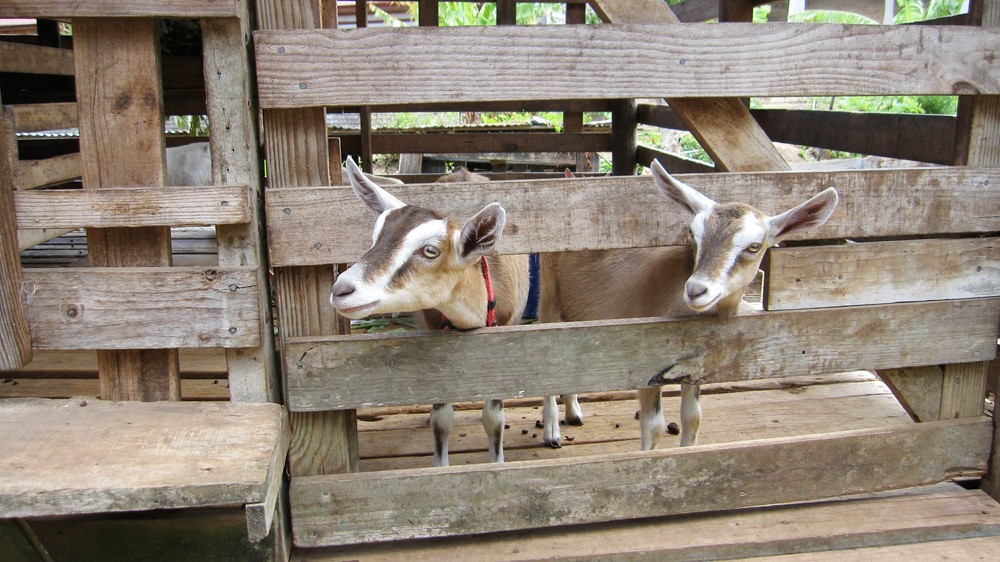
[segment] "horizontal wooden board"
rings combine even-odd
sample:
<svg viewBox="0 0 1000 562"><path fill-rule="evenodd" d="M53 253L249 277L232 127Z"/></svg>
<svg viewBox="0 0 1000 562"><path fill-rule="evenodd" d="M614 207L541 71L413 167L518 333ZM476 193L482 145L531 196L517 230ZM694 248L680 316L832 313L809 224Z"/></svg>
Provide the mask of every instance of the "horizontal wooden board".
<svg viewBox="0 0 1000 562"><path fill-rule="evenodd" d="M181 187L159 187L117 188L94 190L63 190L23 191L15 193L15 209L19 228L141 227L146 226L187 226L249 223L252 218L249 186L199 186Z"/></svg>
<svg viewBox="0 0 1000 562"><path fill-rule="evenodd" d="M39 349L165 349L183 347L253 347L259 345L262 325L257 300L260 296L255 267L203 268L96 268L25 270L24 277L33 346Z"/></svg>
<svg viewBox="0 0 1000 562"><path fill-rule="evenodd" d="M75 74L73 50L0 41L0 72L7 72L33 74L45 74L71 76ZM0 4L0 17L15 17L5 15L5 10L9 3ZM25 3L36 4L31 0L24 0Z"/></svg>
<svg viewBox="0 0 1000 562"><path fill-rule="evenodd" d="M434 102L538 99L710 97L930 94L1000 94L1000 62L992 54L1000 50L1000 33L992 29L946 26L866 26L732 23L728 24L562 26L496 26L444 28L369 28L346 31L326 30L260 31L255 33L258 86L261 107L276 108ZM379 52L379 66L393 77L371 71L369 54ZM441 72L441 68L474 70L469 72ZM767 58L756 55L762 48L768 50Z"/></svg>
<svg viewBox="0 0 1000 562"><path fill-rule="evenodd" d="M472 153L485 152L587 152L610 151L612 147L611 131L602 132L572 133L518 132L482 133L464 132L460 134L442 133L399 134L385 133L373 134L371 138L372 150L376 153L415 153L420 154L446 152Z"/></svg>
<svg viewBox="0 0 1000 562"><path fill-rule="evenodd" d="M241 15L242 0L171 0L167 2L152 0L91 0L72 2L56 0L5 0L0 6L0 17L9 18L95 17L157 17L172 18L229 17L237 17Z"/></svg>
<svg viewBox="0 0 1000 562"><path fill-rule="evenodd" d="M648 560L692 561L723 560L764 555L781 555L780 561L871 560L905 562L916 560L987 560L1000 544L1000 505L981 490L963 490L954 485L937 485L908 492L898 492L869 497L841 499L788 506L679 517L667 517L570 527L516 531L487 535L301 550L296 551L296 562L339 562L347 560L390 562L432 562L455 559L465 562L494 562L500 560ZM892 544L905 555L881 557ZM970 542L975 548L960 548ZM860 546L872 549L857 551Z"/></svg>
<svg viewBox="0 0 1000 562"><path fill-rule="evenodd" d="M979 239L937 239L862 243L831 246L774 248L768 252L765 278L764 305L767 310L779 310L1000 296L1000 238Z"/></svg>
<svg viewBox="0 0 1000 562"><path fill-rule="evenodd" d="M297 546L318 546L482 533L721 510L825 498L936 483L957 476L983 474L991 448L992 424L987 418L969 418L964 420L919 424L906 428L881 428L722 445L711 445L553 461L541 461L295 478L291 485L293 535Z"/></svg>
<svg viewBox="0 0 1000 562"><path fill-rule="evenodd" d="M67 182L81 176L81 157L79 153L70 153L43 159L18 161L14 167L14 187L19 190L28 190L44 186Z"/></svg>
<svg viewBox="0 0 1000 562"><path fill-rule="evenodd" d="M77 127L79 123L77 105L74 101L64 103L47 103L4 106L3 111L13 113L15 130L20 133L29 132L45 131Z"/></svg>
<svg viewBox="0 0 1000 562"><path fill-rule="evenodd" d="M681 175L677 177L719 201L745 201L773 214L785 210L830 186L837 187L842 200L827 224L806 234L811 239L857 238L1000 231L1000 199L994 186L1000 185L1000 170L985 168L914 168L909 169L826 172L784 172ZM651 176L622 177L393 186L388 190L407 203L429 207L464 220L490 202L499 201L507 211L507 221L499 252L513 254L652 246L685 245L690 215L655 189ZM370 246L375 215L346 187L316 187L267 190L266 207L271 265L278 266L355 262Z"/></svg>
<svg viewBox="0 0 1000 562"><path fill-rule="evenodd" d="M0 518L24 517L215 506L239 506L263 501L270 485L282 475L272 467L283 461L287 447L287 418L280 405L271 404L143 402L108 402L92 399L53 400L35 399L0 400L0 492Z"/></svg>
<svg viewBox="0 0 1000 562"><path fill-rule="evenodd" d="M642 388L691 378L707 383L846 371L987 360L995 355L1000 302L994 298L973 300L750 314L724 321L714 318L669 320L649 319L565 323L486 329L466 333L412 332L406 334L287 338L284 349L287 403L294 412L388 405L419 404ZM949 345L935 346L927 343L944 341Z"/></svg>

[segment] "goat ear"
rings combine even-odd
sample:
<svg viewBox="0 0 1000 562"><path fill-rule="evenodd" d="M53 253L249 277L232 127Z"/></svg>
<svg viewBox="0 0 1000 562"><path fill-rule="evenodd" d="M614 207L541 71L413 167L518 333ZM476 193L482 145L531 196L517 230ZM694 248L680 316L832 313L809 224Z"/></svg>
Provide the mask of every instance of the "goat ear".
<svg viewBox="0 0 1000 562"><path fill-rule="evenodd" d="M460 234L458 252L461 259L465 261L471 261L492 252L499 244L505 224L506 214L504 209L497 203L491 203L466 222Z"/></svg>
<svg viewBox="0 0 1000 562"><path fill-rule="evenodd" d="M572 179L576 177L574 173L568 168L564 169L565 178L569 179Z"/></svg>
<svg viewBox="0 0 1000 562"><path fill-rule="evenodd" d="M707 210L716 205L717 203L694 188L676 179L667 172L658 161L654 160L651 166L654 182L665 195L674 201L686 207L691 213L696 215L701 212Z"/></svg>
<svg viewBox="0 0 1000 562"><path fill-rule="evenodd" d="M768 219L769 230L772 237L778 241L792 234L808 230L822 225L829 219L836 207L839 199L837 192L832 186L801 204L779 215Z"/></svg>
<svg viewBox="0 0 1000 562"><path fill-rule="evenodd" d="M351 185L356 195L378 215L388 210L402 207L406 205L369 179L356 164L349 155L346 161L346 167Z"/></svg>

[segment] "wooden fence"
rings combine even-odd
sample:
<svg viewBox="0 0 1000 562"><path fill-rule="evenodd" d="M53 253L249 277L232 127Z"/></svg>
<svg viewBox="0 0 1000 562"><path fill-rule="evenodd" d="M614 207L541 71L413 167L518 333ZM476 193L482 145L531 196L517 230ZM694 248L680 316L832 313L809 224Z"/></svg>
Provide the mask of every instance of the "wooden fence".
<svg viewBox="0 0 1000 562"><path fill-rule="evenodd" d="M679 25L661 2L604 0L595 7L610 22L600 26L324 30L321 15L289 0L259 1L260 30L255 35L258 88L272 180L266 199L271 262L276 268L287 403L292 416L291 505L294 543L306 547L491 532L753 506L892 489L985 473L995 433L983 414L986 362L995 356L1000 303L996 233L1000 231L996 139L1000 67L994 57L1000 38L992 25L877 27L744 23ZM370 216L347 189L326 187L336 154L327 154L323 107L528 101L539 97L566 100L665 98L726 173L681 176L717 200L745 200L767 210L781 209L833 184L843 199L830 223L789 247L772 251L765 276L766 313L729 321L648 319L511 327L452 334L348 335L326 303L336 264L351 263L367 248ZM548 395L575 391L633 389L686 377L704 381L735 381L854 369L878 369L906 402L919 399L906 389L909 367L937 365L941 419L902 430L869 430L675 450L510 464L349 474L357 464L356 407ZM963 94L960 116L944 124L965 152L927 158L959 167L791 174L738 96L879 95L902 94ZM409 185L393 190L402 200L461 215L488 201L501 201L509 217L501 252L519 253L682 244L684 215L660 199L647 176L449 186ZM994 22L997 2L986 2L986 22ZM615 150L636 161L635 145ZM656 377L672 364L669 380Z"/></svg>

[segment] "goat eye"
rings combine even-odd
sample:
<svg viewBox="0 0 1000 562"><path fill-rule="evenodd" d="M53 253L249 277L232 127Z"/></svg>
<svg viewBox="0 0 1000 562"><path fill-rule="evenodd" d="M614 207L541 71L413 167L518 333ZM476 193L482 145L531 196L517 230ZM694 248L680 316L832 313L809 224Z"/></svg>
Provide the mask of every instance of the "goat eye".
<svg viewBox="0 0 1000 562"><path fill-rule="evenodd" d="M748 252L753 253L757 253L761 250L762 246L760 243L751 243L746 249Z"/></svg>
<svg viewBox="0 0 1000 562"><path fill-rule="evenodd" d="M436 247L431 245L427 245L422 249L422 253L425 257L429 259L433 259L437 258L440 254L440 250Z"/></svg>

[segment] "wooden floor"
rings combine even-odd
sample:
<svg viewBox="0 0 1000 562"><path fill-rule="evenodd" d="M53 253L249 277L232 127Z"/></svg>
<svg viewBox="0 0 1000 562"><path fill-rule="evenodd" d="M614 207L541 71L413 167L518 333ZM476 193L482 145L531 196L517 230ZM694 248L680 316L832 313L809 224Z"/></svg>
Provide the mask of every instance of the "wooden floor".
<svg viewBox="0 0 1000 562"><path fill-rule="evenodd" d="M304 562L343 560L531 560L574 559L619 560L704 560L760 558L778 560L993 560L1000 546L1000 504L982 492L950 482L930 487L795 505L715 513L447 539L325 549L294 549L293 560ZM705 444L898 425L913 423L885 385L869 372L856 372L739 384L705 385L702 396L704 414L700 442ZM541 399L505 402L508 428L505 438L505 456L510 461L638 450L638 426L634 393L623 392L584 396L585 426L562 428L564 447L553 450L540 445ZM431 442L427 407L359 410L359 445L362 471L430 466ZM477 404L456 405L456 425L451 439L452 465L487 462L486 444ZM676 389L668 388L664 405L668 422L676 419L680 400ZM677 436L667 436L665 446L677 446Z"/></svg>

